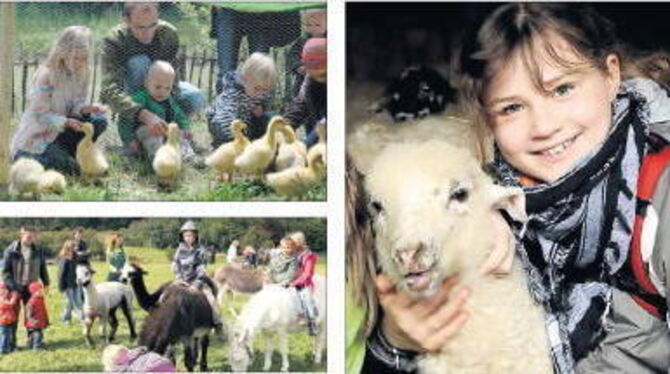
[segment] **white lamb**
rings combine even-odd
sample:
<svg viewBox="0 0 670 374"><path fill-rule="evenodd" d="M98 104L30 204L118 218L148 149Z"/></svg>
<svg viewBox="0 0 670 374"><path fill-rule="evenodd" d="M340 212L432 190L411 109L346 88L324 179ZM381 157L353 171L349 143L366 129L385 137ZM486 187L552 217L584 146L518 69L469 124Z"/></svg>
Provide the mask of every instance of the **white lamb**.
<svg viewBox="0 0 670 374"><path fill-rule="evenodd" d="M418 364L421 373L551 373L552 369L541 307L531 299L520 263L516 261L509 275L502 277L481 274L480 268L489 255L495 239L492 232L493 220L501 219L497 211L503 209L517 220L525 219L522 190L497 187L483 171L470 150L453 144L454 134L463 135L463 124L442 116L408 124L404 130L374 127L372 132L382 136L370 136L371 129L360 129L366 135L351 144L359 146L357 163L366 176L365 187L370 197L377 256L381 268L403 289L418 297L426 297L436 292L445 278L458 274L461 282L470 288L471 294L465 306L471 315L462 331L439 353L420 356ZM364 145L384 150L372 157L364 149ZM433 140L426 140L430 127L433 127ZM467 144L463 137L457 136L459 145ZM438 128L452 129L441 133Z"/></svg>

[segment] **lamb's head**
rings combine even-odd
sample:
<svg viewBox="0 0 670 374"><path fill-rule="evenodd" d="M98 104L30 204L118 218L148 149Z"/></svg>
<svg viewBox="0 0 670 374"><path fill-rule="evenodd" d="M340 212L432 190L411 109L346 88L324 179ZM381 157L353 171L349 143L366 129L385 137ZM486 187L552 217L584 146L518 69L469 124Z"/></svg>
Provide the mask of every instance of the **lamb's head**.
<svg viewBox="0 0 670 374"><path fill-rule="evenodd" d="M514 218L523 216L523 196L520 189L511 189L498 186L484 173L474 157L465 149L456 147L447 142L435 140L426 142L395 142L388 145L373 162L366 178L366 189L370 197L370 207L375 235L375 246L381 267L400 287L417 296L428 296L434 293L445 278L475 269L485 256L485 252L492 244L490 220L497 211L515 206L521 209L510 213Z"/></svg>
<svg viewBox="0 0 670 374"><path fill-rule="evenodd" d="M253 350L251 346L250 333L245 329L238 327L233 329L233 337L229 351L229 360L232 372L246 372L248 367L250 366L253 361Z"/></svg>
<svg viewBox="0 0 670 374"><path fill-rule="evenodd" d="M87 265L83 264L78 264L76 267L76 280L77 284L86 287L91 283L93 275L96 272Z"/></svg>

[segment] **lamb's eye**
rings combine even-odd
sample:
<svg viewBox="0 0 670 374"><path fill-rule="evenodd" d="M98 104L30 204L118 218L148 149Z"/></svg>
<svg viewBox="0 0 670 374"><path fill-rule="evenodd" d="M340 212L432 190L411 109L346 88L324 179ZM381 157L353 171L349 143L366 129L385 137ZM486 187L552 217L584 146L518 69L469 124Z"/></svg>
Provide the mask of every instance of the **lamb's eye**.
<svg viewBox="0 0 670 374"><path fill-rule="evenodd" d="M462 203L466 201L469 197L469 192L466 188L460 187L462 188L458 188L451 192L450 196L450 200L454 200Z"/></svg>
<svg viewBox="0 0 670 374"><path fill-rule="evenodd" d="M383 208L382 204L378 201L371 201L370 204L371 209L373 213L378 214L382 213L384 209Z"/></svg>

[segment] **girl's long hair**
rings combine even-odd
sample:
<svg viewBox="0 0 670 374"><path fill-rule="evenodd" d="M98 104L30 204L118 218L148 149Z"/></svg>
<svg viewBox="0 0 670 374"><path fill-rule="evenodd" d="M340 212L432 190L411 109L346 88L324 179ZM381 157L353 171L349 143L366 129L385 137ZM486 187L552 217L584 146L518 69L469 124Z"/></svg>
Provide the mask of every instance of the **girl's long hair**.
<svg viewBox="0 0 670 374"><path fill-rule="evenodd" d="M43 70L47 68L49 81L56 87L66 81L74 80L83 90L85 96L87 96L90 77L90 67L92 59L92 38L91 31L88 27L80 26L69 26L62 31L50 50L48 55L35 74L36 77L40 76ZM88 57L88 63L84 68L72 72L68 66L68 61L72 60L77 54L84 52ZM58 94L59 90L55 90L54 95Z"/></svg>
<svg viewBox="0 0 670 374"><path fill-rule="evenodd" d="M75 244L74 240L67 239L64 243L60 252L59 253L59 258L62 259L72 259L74 254L75 248Z"/></svg>
<svg viewBox="0 0 670 374"><path fill-rule="evenodd" d="M378 316L378 301L375 284L376 268L376 257L374 249L374 237L367 203L368 199L363 186L363 176L356 168L351 158L347 154L345 179L346 187L345 223L346 233L346 288L353 300L363 311L365 317L364 321L364 332L366 337L370 334L376 323Z"/></svg>

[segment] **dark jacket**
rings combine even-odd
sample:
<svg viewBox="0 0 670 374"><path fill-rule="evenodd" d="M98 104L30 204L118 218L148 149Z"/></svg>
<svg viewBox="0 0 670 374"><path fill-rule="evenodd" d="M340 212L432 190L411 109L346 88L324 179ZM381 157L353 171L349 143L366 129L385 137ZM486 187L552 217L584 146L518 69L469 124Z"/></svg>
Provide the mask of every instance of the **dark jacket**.
<svg viewBox="0 0 670 374"><path fill-rule="evenodd" d="M327 104L326 95L328 86L324 83L320 83L313 80L308 76L305 79L298 95L289 106L284 118L290 123L292 127L296 128L301 125L305 125L306 134L310 133L318 121L326 117Z"/></svg>
<svg viewBox="0 0 670 374"><path fill-rule="evenodd" d="M87 243L83 240L80 240L78 245L75 248L75 255L74 260L76 260L76 263L90 265L90 252L89 252Z"/></svg>
<svg viewBox="0 0 670 374"><path fill-rule="evenodd" d="M25 284L21 284L21 279L19 278L24 262L23 256L21 252L20 240L16 240L7 247L4 253L3 259L4 263L2 271L2 276L3 280L7 285L10 290L22 292L24 288L28 286L29 282ZM36 261L36 264L39 268L37 276L41 279L45 287L49 285L49 277L46 262L46 254L44 250L33 244L32 260ZM35 281L38 279L32 279L29 281Z"/></svg>
<svg viewBox="0 0 670 374"><path fill-rule="evenodd" d="M58 274L58 288L60 292L64 292L67 288L76 288L77 285L76 280L76 270L77 260L73 259L62 259L59 261Z"/></svg>
<svg viewBox="0 0 670 374"><path fill-rule="evenodd" d="M222 91L216 98L210 108L207 109L206 116L208 123L209 130L212 136L214 145L217 146L225 142L231 141L233 138L232 130L230 126L233 120L238 119L250 125L253 120L252 109L256 106L261 106L266 112L270 105L271 93L265 93L258 97L254 98L247 95L242 82L239 71L231 71L224 74L221 79L222 87ZM246 134L249 139L252 140L262 137L266 131L265 127L255 127L251 126L246 129Z"/></svg>

